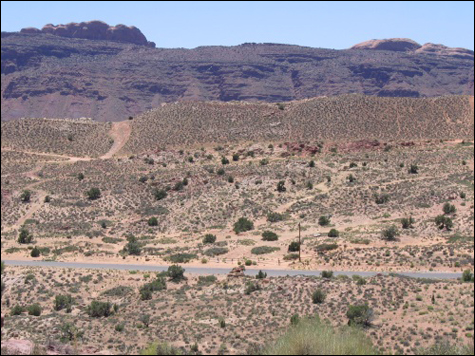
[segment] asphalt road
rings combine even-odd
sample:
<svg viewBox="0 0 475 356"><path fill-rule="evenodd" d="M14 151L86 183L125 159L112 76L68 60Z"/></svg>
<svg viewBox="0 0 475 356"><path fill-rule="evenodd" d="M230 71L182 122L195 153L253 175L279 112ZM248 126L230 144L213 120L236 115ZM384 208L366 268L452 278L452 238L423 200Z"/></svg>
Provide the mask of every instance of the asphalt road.
<svg viewBox="0 0 475 356"><path fill-rule="evenodd" d="M77 263L73 262L28 261L17 261L3 260L5 265L16 266L41 267L71 268L74 269L95 269L118 270L134 271L157 272L167 271L168 267L164 266L136 265L122 264ZM402 272L396 274L413 278L438 279L457 279L462 277L462 273L421 272ZM271 270L261 269L270 277L297 276L320 276L321 271L280 270ZM187 273L199 275L227 275L231 269L217 268L195 267L188 267L184 264ZM364 277L371 277L379 274L388 275L390 273L368 272L334 271L335 276L342 275L349 276L358 275ZM256 275L260 269L247 269L245 273L251 276Z"/></svg>

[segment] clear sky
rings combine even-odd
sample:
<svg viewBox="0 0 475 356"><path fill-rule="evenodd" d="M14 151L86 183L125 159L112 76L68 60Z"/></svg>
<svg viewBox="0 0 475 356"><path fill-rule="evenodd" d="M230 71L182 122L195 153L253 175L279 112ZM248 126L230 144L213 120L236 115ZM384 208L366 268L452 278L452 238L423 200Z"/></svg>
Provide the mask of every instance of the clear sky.
<svg viewBox="0 0 475 356"><path fill-rule="evenodd" d="M203 45L235 45L247 42L265 42L295 44L316 47L343 49L365 40L400 37L410 38L422 44L428 42L439 43L454 47L474 48L474 1L259 1L93 1L1 1L1 31L17 31L24 27L41 27L48 23L57 24L95 20L101 20L111 25L122 24L138 26L150 41L155 41L158 47L172 48L179 47L192 48Z"/></svg>

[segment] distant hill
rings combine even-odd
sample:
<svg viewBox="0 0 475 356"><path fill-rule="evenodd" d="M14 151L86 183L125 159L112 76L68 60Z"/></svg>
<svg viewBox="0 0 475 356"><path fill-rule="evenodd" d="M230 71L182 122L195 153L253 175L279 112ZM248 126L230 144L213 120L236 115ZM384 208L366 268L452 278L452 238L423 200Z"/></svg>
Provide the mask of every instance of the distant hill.
<svg viewBox="0 0 475 356"><path fill-rule="evenodd" d="M194 49L156 49L137 28L120 25L112 27L95 20L99 33L73 24L56 26L48 25L41 30L25 29L17 33L1 33L1 69L2 121L25 117L79 118L88 117L100 121L119 121L167 103L178 101L253 101L282 102L324 96L332 96L355 93L381 97L431 97L447 95L474 95L474 51L431 44L421 45L407 39L374 40L357 45L347 50L320 49L279 44L245 44L233 47L201 47Z"/></svg>
<svg viewBox="0 0 475 356"><path fill-rule="evenodd" d="M141 115L132 121L132 134L124 149L124 153L139 153L169 147L182 147L198 146L209 143L220 144L246 142L313 142L317 141L336 142L373 141L388 142L392 141L403 142L440 139L473 139L474 131L474 121L473 97L465 96L455 96L435 98L382 98L359 95L343 95L345 96L319 98L280 104L254 103L186 102L169 104Z"/></svg>

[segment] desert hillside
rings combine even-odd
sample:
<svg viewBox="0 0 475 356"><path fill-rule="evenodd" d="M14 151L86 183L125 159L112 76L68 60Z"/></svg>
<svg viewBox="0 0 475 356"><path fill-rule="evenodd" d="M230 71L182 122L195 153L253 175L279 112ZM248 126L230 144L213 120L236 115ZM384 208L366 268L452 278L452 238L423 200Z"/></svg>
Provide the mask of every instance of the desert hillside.
<svg viewBox="0 0 475 356"><path fill-rule="evenodd" d="M339 97L324 97L301 101L277 104L250 103L188 102L169 104L141 115L132 121L133 132L130 139L123 152L135 153L169 145L174 147L212 143L277 141L313 141L317 140L332 141L378 140L389 141L436 139L460 139L473 137L473 97L462 96L421 99L405 98L381 98L356 95L348 95Z"/></svg>

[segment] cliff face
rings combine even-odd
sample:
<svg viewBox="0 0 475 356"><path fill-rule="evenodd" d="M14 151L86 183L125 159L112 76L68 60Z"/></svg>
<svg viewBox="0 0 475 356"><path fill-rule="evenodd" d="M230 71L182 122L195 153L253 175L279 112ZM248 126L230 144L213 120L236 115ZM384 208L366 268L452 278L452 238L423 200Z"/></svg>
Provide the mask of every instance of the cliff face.
<svg viewBox="0 0 475 356"><path fill-rule="evenodd" d="M20 33L2 33L1 48L1 69L2 121L24 117L47 117L64 118L89 117L102 121L118 121L138 114L168 102L196 100L205 101L261 101L276 102L355 93L385 97L430 97L446 95L474 95L473 52L463 49L453 49L439 45L420 45L402 40L356 46L348 50L334 50L271 44L248 44L232 47L201 47L194 49L157 49L150 46L139 30L126 30L120 26L111 27L99 22L91 22L86 26L75 24L60 26L47 26L42 30L25 29Z"/></svg>

